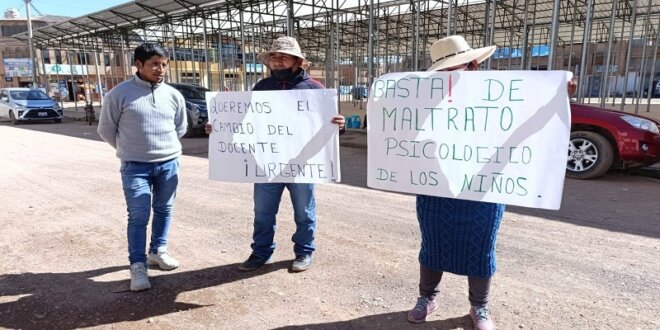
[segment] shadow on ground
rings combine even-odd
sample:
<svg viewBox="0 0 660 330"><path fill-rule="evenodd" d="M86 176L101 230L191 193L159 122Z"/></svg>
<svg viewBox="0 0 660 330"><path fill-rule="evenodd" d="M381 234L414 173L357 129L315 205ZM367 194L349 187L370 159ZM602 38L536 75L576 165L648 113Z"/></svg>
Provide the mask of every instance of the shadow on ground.
<svg viewBox="0 0 660 330"><path fill-rule="evenodd" d="M28 329L69 329L145 319L156 316L205 307L202 305L177 302L177 296L181 293L225 284L287 268L291 260L274 263L256 271L244 273L237 270L238 264L232 264L185 272L165 273L150 277L154 289L135 293L129 291L129 280L103 282L93 278L128 268L124 265L74 273L29 273L0 275L0 301L7 301L12 296L19 296L15 301L0 303L0 327Z"/></svg>
<svg viewBox="0 0 660 330"><path fill-rule="evenodd" d="M452 329L473 329L472 323L468 316L461 317L442 320L432 321L420 324L412 324L406 320L406 312L394 312L383 314L371 315L350 320L344 321L326 323L299 325L275 328L279 330L301 330L344 329L435 329L439 330Z"/></svg>
<svg viewBox="0 0 660 330"><path fill-rule="evenodd" d="M521 214L588 227L655 238L660 238L660 228L657 224L657 218L660 213L660 204L654 201L660 190L660 181L655 179L635 176L624 173L611 172L596 180L580 180L566 179L562 201L560 210L550 210L536 209L513 206L507 206L506 211ZM606 211L594 212L594 208L600 208Z"/></svg>

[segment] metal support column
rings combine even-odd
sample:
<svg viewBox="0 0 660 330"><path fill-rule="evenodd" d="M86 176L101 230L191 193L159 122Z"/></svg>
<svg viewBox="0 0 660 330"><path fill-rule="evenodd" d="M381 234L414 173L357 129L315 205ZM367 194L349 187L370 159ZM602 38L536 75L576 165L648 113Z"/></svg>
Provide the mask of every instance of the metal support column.
<svg viewBox="0 0 660 330"><path fill-rule="evenodd" d="M488 45L494 45L495 33L495 19L497 7L497 2L496 0L492 0L491 9L490 7L491 12L490 13L489 26ZM491 69L492 58L490 57L489 57L486 62L486 69Z"/></svg>
<svg viewBox="0 0 660 330"><path fill-rule="evenodd" d="M656 86L653 86L655 74L657 56L658 46L658 33L660 30L660 14L658 17L658 23L654 34L653 35L654 45L652 67L649 76L649 81L647 97L647 103L646 112L650 112L651 99Z"/></svg>
<svg viewBox="0 0 660 330"><path fill-rule="evenodd" d="M582 44L581 60L579 76L578 91L578 101L583 103L583 98L585 94L584 87L584 78L586 74L586 69L587 59L589 44L589 40L591 24L593 0L587 0L587 13L586 20L584 26L584 30Z"/></svg>
<svg viewBox="0 0 660 330"><path fill-rule="evenodd" d="M71 59L71 58L68 47L66 50L67 59L67 63L68 61L70 67L70 71L71 87L72 97L74 101L74 106L76 112L78 109L77 104L77 100L74 82L73 69L73 65Z"/></svg>
<svg viewBox="0 0 660 330"><path fill-rule="evenodd" d="M604 107L606 100L609 95L609 71L611 60L612 49L615 19L616 8L618 0L612 0L611 17L610 15L609 29L608 44L604 66L603 74L601 79L600 102L600 107Z"/></svg>
<svg viewBox="0 0 660 330"><path fill-rule="evenodd" d="M559 20L560 0L553 0L553 8L551 28L550 45L549 53L548 58L547 70L553 70L555 61L555 49L557 45L557 39Z"/></svg>
<svg viewBox="0 0 660 330"><path fill-rule="evenodd" d="M83 47L83 57L85 64L83 68L84 68L84 72L87 80L83 80L83 84L85 88L85 93L84 93L86 103L89 102L91 103L92 96L92 92L86 87L91 86L91 82L89 70L89 55L87 51L87 46L84 42ZM89 93L89 101L87 97L87 96ZM96 58L95 60L95 66L96 64ZM87 40L83 41L87 42Z"/></svg>
<svg viewBox="0 0 660 330"><path fill-rule="evenodd" d="M105 62L105 46L102 39L99 39L102 61L103 59L103 63L101 66L104 73L103 78L104 83L106 90L108 87L108 73L106 69ZM103 85L99 85L100 104L98 105L102 105L103 99ZM108 52L108 63L111 67L111 62L110 55ZM97 70L97 79L99 74Z"/></svg>
<svg viewBox="0 0 660 330"><path fill-rule="evenodd" d="M337 95L337 103L338 111L340 111L341 91L341 62L340 55L341 57L340 48L340 32L341 12L337 11L336 16L336 28L337 32L336 37L336 54L335 59L336 59L335 63L337 72L337 83L336 87ZM339 0L336 0L336 9L339 10L340 6Z"/></svg>
<svg viewBox="0 0 660 330"><path fill-rule="evenodd" d="M619 46L618 48L620 53L623 53L624 41L623 43L625 31L625 26L626 20L622 18L621 22L622 26L621 27L621 32ZM612 104L610 105L614 106L616 101L616 93L618 89L618 81L619 83L618 75L618 71L617 73L617 77L614 82L615 83L614 88L615 95L612 98ZM624 66L624 70L625 72L625 68Z"/></svg>
<svg viewBox="0 0 660 330"><path fill-rule="evenodd" d="M368 81L368 88L371 88L372 83L374 78L373 65L373 57L374 53L373 46L374 38L373 34L374 26L373 18L374 6L374 0L369 0L369 9L368 13L369 17L368 22L368 48L367 52L368 52L367 56L368 66L368 73L367 77Z"/></svg>
<svg viewBox="0 0 660 330"><path fill-rule="evenodd" d="M245 37L244 39L245 32L244 17L243 19L244 11L244 7L239 8L240 30L241 47L242 57L242 65L243 87L243 91L248 91L247 73L246 54L245 55L246 50Z"/></svg>
<svg viewBox="0 0 660 330"><path fill-rule="evenodd" d="M420 54L419 47L419 22L420 10L419 6L420 4L420 0L418 0L414 3L415 4L411 3L414 17L413 36L412 58L413 60L413 71L419 71L419 52Z"/></svg>
<svg viewBox="0 0 660 330"><path fill-rule="evenodd" d="M218 66L220 85L219 83L220 89L220 91L225 91L225 76L224 69L223 48L223 36L221 31L219 27L218 32Z"/></svg>
<svg viewBox="0 0 660 330"><path fill-rule="evenodd" d="M520 70L525 70L526 66L528 47L528 37L529 31L527 22L529 13L529 1L525 1L524 10L524 16L523 33L522 48L520 60Z"/></svg>
<svg viewBox="0 0 660 330"><path fill-rule="evenodd" d="M642 87L644 83L643 78L645 74L647 61L646 57L646 53L647 45L649 41L649 35L651 35L651 30L653 27L651 24L650 16L651 10L652 0L648 0L647 10L647 14L644 26L644 31L642 35L644 42L641 58L641 64L640 73L638 77L640 77L640 82L639 87L636 92L635 109L635 114L638 114L639 110L639 103L641 98L643 94ZM637 86L637 78L636 76L635 82L635 86ZM653 73L651 73L651 80L653 80ZM652 92L650 89L648 92Z"/></svg>
<svg viewBox="0 0 660 330"><path fill-rule="evenodd" d="M38 83L38 79L36 71L37 69L37 64L35 60L34 48L33 41L33 36L31 20L30 12L31 0L24 0L25 2L28 33L28 37L29 51L31 69L32 83L32 87L36 89Z"/></svg>
<svg viewBox="0 0 660 330"><path fill-rule="evenodd" d="M128 40L125 40L123 34L121 34L121 48L123 64L124 68L123 67L124 75L124 80L128 80L132 73L129 53L128 52Z"/></svg>
<svg viewBox="0 0 660 330"><path fill-rule="evenodd" d="M449 36L453 34L453 22L454 18L453 13L454 0L450 0L448 3L447 15L447 19L446 36Z"/></svg>
<svg viewBox="0 0 660 330"><path fill-rule="evenodd" d="M61 89L59 72L63 70L57 70L56 73L56 78L58 86L58 89L60 97L60 107L63 108L64 108L64 103L63 105L64 99L64 98L62 95ZM63 64L61 57L62 45L60 40L58 50L60 53L60 62L62 63L57 63L57 57L56 59L56 63L54 64ZM68 93L68 87L67 89L67 95ZM66 80L65 82L65 87L66 85Z"/></svg>
<svg viewBox="0 0 660 330"><path fill-rule="evenodd" d="M287 0L287 36L291 37L295 37L294 30L294 17L293 0ZM242 23L242 19L241 17L241 21Z"/></svg>
<svg viewBox="0 0 660 330"><path fill-rule="evenodd" d="M42 69L44 76L44 86L46 90L46 92L50 97L50 88L49 84L50 84L48 77L48 75L46 71L45 62L44 50L43 49L39 49L39 51L41 59ZM48 49L46 49L45 52L48 52Z"/></svg>
<svg viewBox="0 0 660 330"><path fill-rule="evenodd" d="M209 53L208 49L207 30L207 25L205 12L202 12L203 28L203 37L204 49L204 53L206 76L206 87L210 89L212 89L212 77L211 73Z"/></svg>
<svg viewBox="0 0 660 330"><path fill-rule="evenodd" d="M630 31L630 36L628 40L628 44L626 58L625 71L622 92L621 102L620 107L620 111L624 111L625 102L626 98L628 83L630 64L632 52L632 47L634 36L636 21L635 23L637 11L637 0L633 0L633 4L631 20L630 19L631 24ZM636 86L633 87L636 88Z"/></svg>
<svg viewBox="0 0 660 330"><path fill-rule="evenodd" d="M103 100L101 79L100 75L98 62L99 62L99 55L95 47L93 51L96 77L97 82L96 84L97 88L97 92L99 96L99 104L101 105ZM90 104L93 104L93 100L91 92L90 93L90 101L89 99Z"/></svg>

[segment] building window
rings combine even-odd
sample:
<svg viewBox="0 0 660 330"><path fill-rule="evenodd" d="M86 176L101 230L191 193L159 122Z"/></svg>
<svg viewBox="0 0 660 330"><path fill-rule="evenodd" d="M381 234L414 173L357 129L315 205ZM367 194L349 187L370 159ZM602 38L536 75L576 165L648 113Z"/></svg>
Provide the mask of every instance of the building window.
<svg viewBox="0 0 660 330"><path fill-rule="evenodd" d="M46 50L42 50L43 63L44 62L46 64L51 64L50 56L50 52L47 48Z"/></svg>
<svg viewBox="0 0 660 330"><path fill-rule="evenodd" d="M185 72L181 72L180 75L180 81L181 83L194 84L198 82L200 78L200 74L199 73Z"/></svg>
<svg viewBox="0 0 660 330"><path fill-rule="evenodd" d="M110 56L109 53L105 53L103 54L104 64L106 67L111 66Z"/></svg>
<svg viewBox="0 0 660 330"><path fill-rule="evenodd" d="M78 63L82 65L86 65L89 64L89 53L79 53L77 54L78 58Z"/></svg>
<svg viewBox="0 0 660 330"><path fill-rule="evenodd" d="M29 50L27 49L19 49L21 50L16 50L10 51L6 50L2 52L3 58L30 58Z"/></svg>
<svg viewBox="0 0 660 330"><path fill-rule="evenodd" d="M1 27L2 35L3 36L11 36L20 33L26 32L28 31L27 24L23 25L6 25Z"/></svg>
<svg viewBox="0 0 660 330"><path fill-rule="evenodd" d="M62 56L61 51L60 49L56 49L55 51L54 49L55 57L56 64L62 64Z"/></svg>

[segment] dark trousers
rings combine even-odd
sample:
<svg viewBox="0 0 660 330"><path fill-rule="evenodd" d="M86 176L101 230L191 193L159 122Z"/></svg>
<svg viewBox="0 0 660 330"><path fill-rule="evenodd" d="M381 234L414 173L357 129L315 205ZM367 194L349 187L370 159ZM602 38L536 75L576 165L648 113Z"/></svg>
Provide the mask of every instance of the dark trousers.
<svg viewBox="0 0 660 330"><path fill-rule="evenodd" d="M420 295L434 300L439 292L439 285L441 281L443 273L442 271L435 271L420 264L420 278L419 285ZM488 298L491 280L491 278L468 277L469 295L469 299L471 306L482 306L488 304Z"/></svg>

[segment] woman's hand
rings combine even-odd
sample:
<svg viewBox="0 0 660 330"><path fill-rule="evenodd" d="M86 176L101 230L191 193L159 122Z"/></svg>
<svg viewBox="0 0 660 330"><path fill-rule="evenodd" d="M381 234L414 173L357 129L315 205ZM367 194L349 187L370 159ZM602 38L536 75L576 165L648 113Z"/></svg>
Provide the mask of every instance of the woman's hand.
<svg viewBox="0 0 660 330"><path fill-rule="evenodd" d="M212 125L210 123L206 123L205 126L205 131L207 135L210 135L212 131Z"/></svg>
<svg viewBox="0 0 660 330"><path fill-rule="evenodd" d="M573 76L571 80L569 82L568 80L567 86L568 96L570 97L574 95L577 91L578 85L576 76Z"/></svg>

